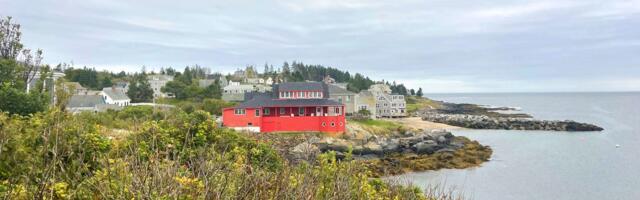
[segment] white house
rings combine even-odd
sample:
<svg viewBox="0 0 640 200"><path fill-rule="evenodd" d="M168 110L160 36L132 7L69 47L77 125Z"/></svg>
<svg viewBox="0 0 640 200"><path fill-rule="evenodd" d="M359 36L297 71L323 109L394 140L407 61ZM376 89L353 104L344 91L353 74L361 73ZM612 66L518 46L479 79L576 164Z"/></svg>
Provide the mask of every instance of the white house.
<svg viewBox="0 0 640 200"><path fill-rule="evenodd" d="M103 89L101 93L101 94L106 104L111 104L123 107L125 106L129 106L130 104L131 99L127 96L123 89L114 87L108 87Z"/></svg>

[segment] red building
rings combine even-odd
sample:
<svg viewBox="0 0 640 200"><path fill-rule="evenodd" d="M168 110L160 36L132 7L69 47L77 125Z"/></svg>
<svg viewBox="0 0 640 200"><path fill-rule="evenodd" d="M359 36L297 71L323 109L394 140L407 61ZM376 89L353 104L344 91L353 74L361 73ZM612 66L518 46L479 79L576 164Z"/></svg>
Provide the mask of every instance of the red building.
<svg viewBox="0 0 640 200"><path fill-rule="evenodd" d="M344 104L329 99L328 88L324 83L316 82L291 82L275 85L272 92L268 93L254 93L246 95L245 101L237 106L223 109L223 126L241 130L247 130L257 132L318 132L343 133L345 129L346 123L344 113Z"/></svg>

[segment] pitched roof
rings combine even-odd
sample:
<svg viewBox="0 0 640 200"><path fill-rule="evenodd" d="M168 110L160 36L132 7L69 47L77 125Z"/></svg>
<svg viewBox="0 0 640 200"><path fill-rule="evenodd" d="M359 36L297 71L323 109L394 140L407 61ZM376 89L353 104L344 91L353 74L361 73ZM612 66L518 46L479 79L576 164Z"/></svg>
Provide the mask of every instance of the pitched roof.
<svg viewBox="0 0 640 200"><path fill-rule="evenodd" d="M342 94L353 95L356 94L352 92L338 86L332 85L328 85L328 90L330 95L335 94Z"/></svg>
<svg viewBox="0 0 640 200"><path fill-rule="evenodd" d="M67 102L67 107L71 108L86 107L94 107L97 105L105 104L103 97L99 95L73 95L69 100L68 104Z"/></svg>
<svg viewBox="0 0 640 200"><path fill-rule="evenodd" d="M306 91L313 90L324 90L324 84L320 82L285 82L287 83L282 83L278 84L279 91L280 90L284 91L303 90L308 90Z"/></svg>
<svg viewBox="0 0 640 200"><path fill-rule="evenodd" d="M274 99L270 93L254 93L252 98L236 106L236 108L245 108L268 107L293 106L339 106L344 105L336 101L324 98L320 99Z"/></svg>
<svg viewBox="0 0 640 200"><path fill-rule="evenodd" d="M124 100L130 100L130 99L124 92L121 88L117 88L107 87L102 89L103 93L108 96L115 101Z"/></svg>

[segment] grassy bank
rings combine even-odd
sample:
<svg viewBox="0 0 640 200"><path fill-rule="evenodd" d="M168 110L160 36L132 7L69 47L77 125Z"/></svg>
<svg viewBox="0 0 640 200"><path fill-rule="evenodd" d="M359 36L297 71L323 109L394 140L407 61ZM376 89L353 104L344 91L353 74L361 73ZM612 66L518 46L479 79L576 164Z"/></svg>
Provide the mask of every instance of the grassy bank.
<svg viewBox="0 0 640 200"><path fill-rule="evenodd" d="M427 98L414 96L407 96L406 99L406 108L408 113L414 113L418 111L418 110L427 109L439 109L443 107L442 102L432 100Z"/></svg>

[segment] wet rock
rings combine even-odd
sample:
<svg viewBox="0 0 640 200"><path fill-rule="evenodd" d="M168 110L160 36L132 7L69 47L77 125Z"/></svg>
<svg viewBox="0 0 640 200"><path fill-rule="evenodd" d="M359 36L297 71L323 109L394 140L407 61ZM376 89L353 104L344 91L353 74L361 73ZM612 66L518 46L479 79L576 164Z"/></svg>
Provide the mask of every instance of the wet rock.
<svg viewBox="0 0 640 200"><path fill-rule="evenodd" d="M431 154L435 152L437 150L438 146L433 140L426 140L428 141L421 142L414 145L415 152L419 154Z"/></svg>

